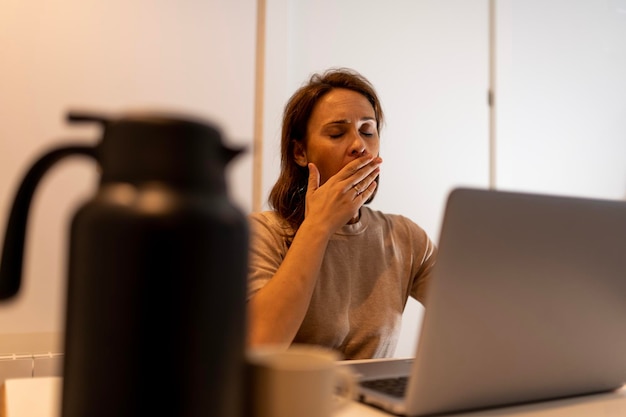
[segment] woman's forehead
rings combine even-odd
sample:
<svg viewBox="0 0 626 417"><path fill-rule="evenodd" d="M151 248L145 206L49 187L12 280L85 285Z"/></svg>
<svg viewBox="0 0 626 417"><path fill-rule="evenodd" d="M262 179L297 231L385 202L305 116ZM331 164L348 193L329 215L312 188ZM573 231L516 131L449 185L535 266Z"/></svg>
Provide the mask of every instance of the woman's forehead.
<svg viewBox="0 0 626 417"><path fill-rule="evenodd" d="M361 93L351 90L341 88L331 90L321 98L314 107L311 116L311 121L324 124L331 123L353 123L363 120L375 120L375 112L369 100Z"/></svg>

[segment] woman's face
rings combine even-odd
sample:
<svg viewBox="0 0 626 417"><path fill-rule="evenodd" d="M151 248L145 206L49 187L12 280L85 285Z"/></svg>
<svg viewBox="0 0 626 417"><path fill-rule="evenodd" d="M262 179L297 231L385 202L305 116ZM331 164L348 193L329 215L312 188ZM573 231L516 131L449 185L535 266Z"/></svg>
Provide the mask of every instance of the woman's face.
<svg viewBox="0 0 626 417"><path fill-rule="evenodd" d="M311 162L317 166L320 172L320 185L324 183L348 163L366 152L374 156L379 155L379 139L374 109L366 97L359 93L348 89L336 88L325 94L314 107L307 128L307 136L304 143L296 143L294 154L296 162L301 166L306 166Z"/></svg>

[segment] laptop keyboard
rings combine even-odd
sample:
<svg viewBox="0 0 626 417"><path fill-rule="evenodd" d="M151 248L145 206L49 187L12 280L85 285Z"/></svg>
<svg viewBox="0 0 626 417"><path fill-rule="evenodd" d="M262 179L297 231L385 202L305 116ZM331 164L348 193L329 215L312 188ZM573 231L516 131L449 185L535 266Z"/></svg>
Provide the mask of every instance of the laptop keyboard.
<svg viewBox="0 0 626 417"><path fill-rule="evenodd" d="M369 389L375 390L397 398L404 398L406 389L408 382L408 377L401 377L389 378L365 381L361 381L360 385Z"/></svg>

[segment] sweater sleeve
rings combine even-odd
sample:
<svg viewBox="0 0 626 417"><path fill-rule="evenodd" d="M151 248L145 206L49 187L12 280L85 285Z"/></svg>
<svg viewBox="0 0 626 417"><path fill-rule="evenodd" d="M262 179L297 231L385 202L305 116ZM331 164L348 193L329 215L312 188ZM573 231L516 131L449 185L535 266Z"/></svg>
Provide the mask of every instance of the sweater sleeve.
<svg viewBox="0 0 626 417"><path fill-rule="evenodd" d="M250 236L248 279L248 300L273 277L281 264L287 251L286 235L290 231L273 216L271 212L262 212L249 214Z"/></svg>
<svg viewBox="0 0 626 417"><path fill-rule="evenodd" d="M417 273L414 275L410 294L414 298L418 300L422 305L426 306L427 290L432 275L432 271L436 261L437 253L437 249L433 242L424 233L423 242L419 249L419 253L418 264Z"/></svg>

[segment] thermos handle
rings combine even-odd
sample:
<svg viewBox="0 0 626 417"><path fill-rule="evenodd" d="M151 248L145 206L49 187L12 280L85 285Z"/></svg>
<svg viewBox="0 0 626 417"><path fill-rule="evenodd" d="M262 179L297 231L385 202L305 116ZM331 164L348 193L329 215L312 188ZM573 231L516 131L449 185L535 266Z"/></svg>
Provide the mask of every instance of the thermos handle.
<svg viewBox="0 0 626 417"><path fill-rule="evenodd" d="M10 298L16 294L20 288L23 262L23 257L25 242L25 235L29 209L34 191L40 180L50 167L63 158L73 155L85 155L96 158L94 146L71 145L53 149L39 158L26 174L18 190L11 210L6 229L0 267L0 300Z"/></svg>

